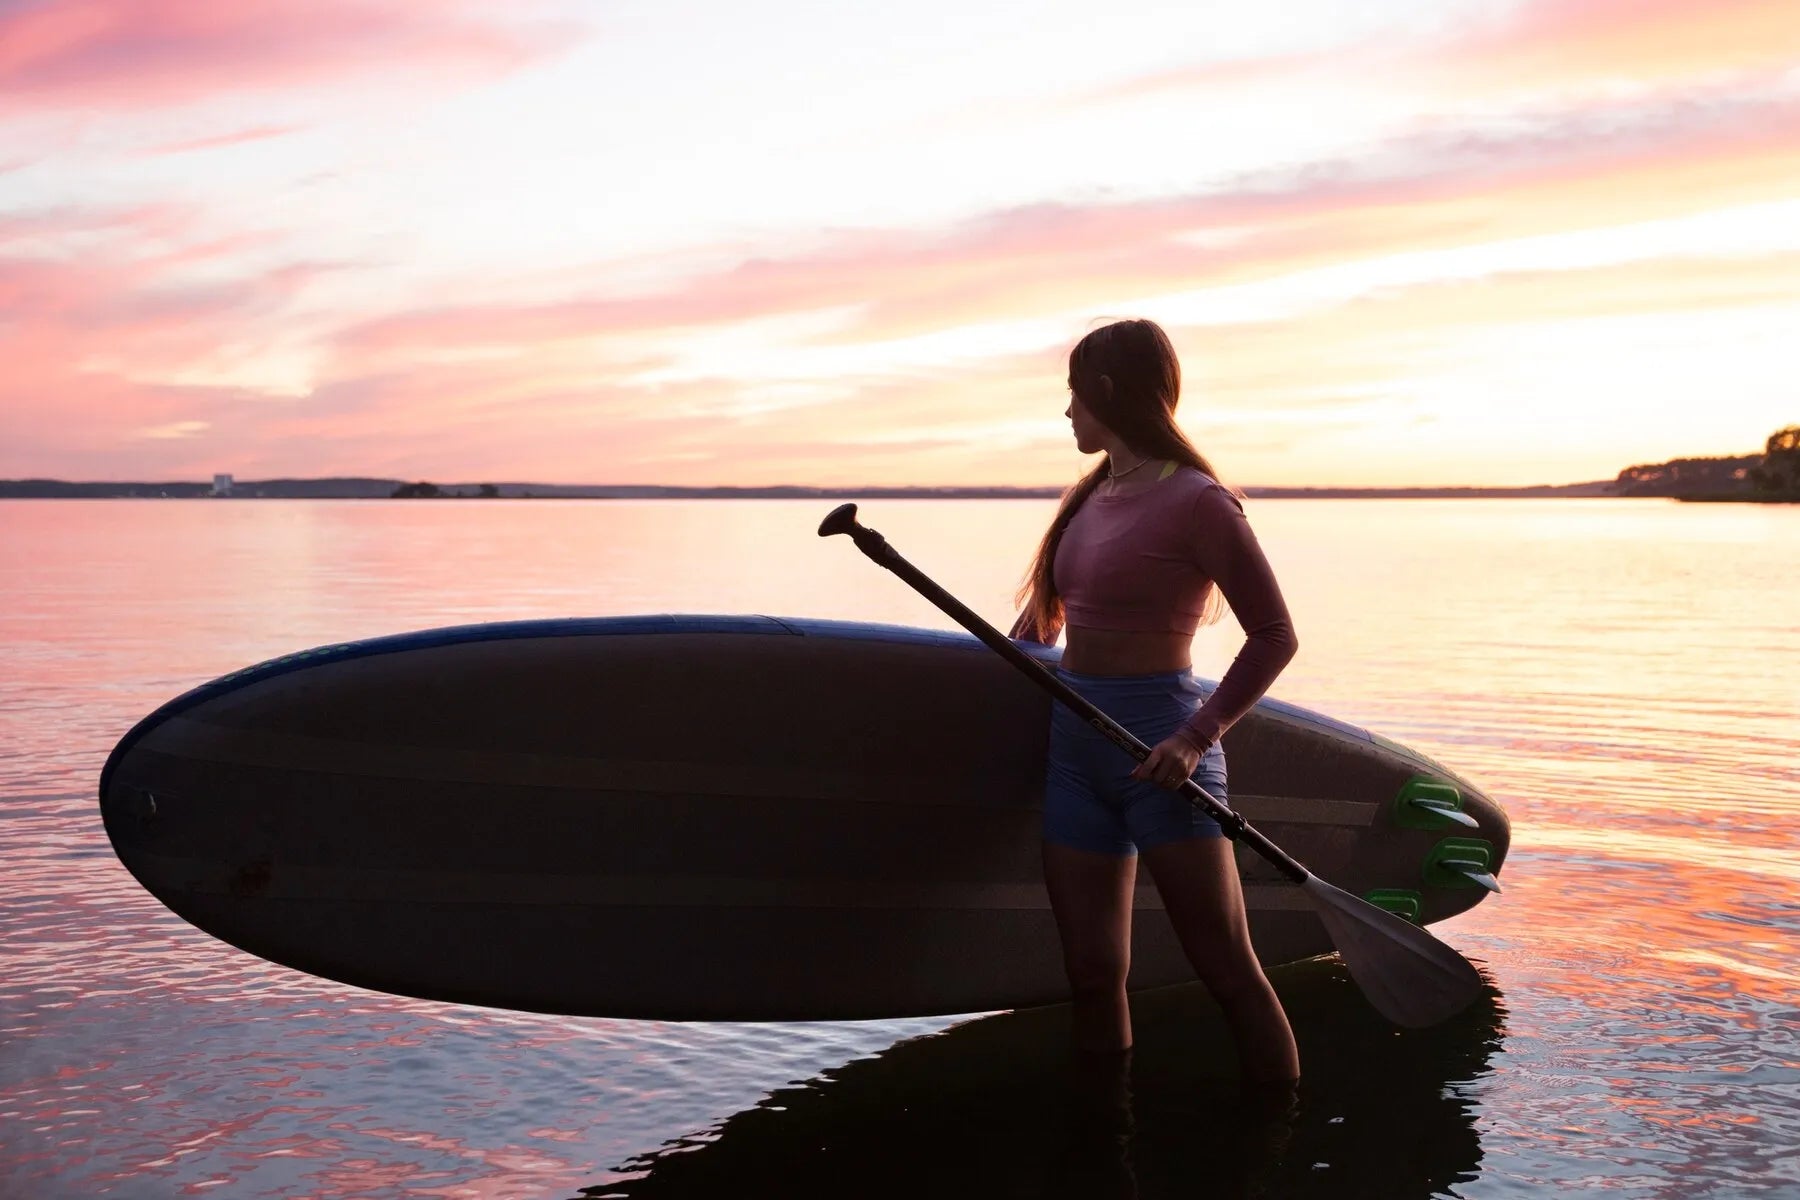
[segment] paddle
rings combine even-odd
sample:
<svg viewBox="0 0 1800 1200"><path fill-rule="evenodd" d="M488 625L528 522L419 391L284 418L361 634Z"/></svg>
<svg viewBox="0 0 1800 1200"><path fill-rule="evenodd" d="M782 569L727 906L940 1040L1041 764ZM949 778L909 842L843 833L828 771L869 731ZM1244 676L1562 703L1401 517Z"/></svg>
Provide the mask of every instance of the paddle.
<svg viewBox="0 0 1800 1200"><path fill-rule="evenodd" d="M1486 986L1475 968L1457 952L1410 922L1319 879L1236 813L1190 779L1183 783L1181 792L1220 824L1227 836L1246 844L1281 870L1309 898L1351 974L1375 1008L1396 1024L1418 1028L1438 1023L1466 1007ZM1148 758L1151 750L902 557L879 533L856 522L857 505L850 503L835 508L818 527L820 537L848 533L865 556L894 573L1139 762Z"/></svg>

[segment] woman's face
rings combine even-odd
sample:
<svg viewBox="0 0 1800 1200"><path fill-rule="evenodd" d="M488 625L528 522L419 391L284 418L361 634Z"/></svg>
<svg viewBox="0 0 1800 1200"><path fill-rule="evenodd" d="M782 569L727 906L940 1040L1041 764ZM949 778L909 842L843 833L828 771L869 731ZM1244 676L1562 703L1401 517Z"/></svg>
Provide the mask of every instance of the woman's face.
<svg viewBox="0 0 1800 1200"><path fill-rule="evenodd" d="M1098 452L1105 448L1101 438L1105 429L1083 403L1071 385L1069 393L1070 399L1064 415L1070 419L1077 448L1081 453L1088 454Z"/></svg>

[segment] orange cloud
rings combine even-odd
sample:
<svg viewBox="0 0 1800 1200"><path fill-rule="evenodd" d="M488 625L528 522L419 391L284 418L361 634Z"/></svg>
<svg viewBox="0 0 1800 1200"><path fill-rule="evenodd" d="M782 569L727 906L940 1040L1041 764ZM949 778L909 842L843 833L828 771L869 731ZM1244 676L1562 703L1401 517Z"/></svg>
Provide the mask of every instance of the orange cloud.
<svg viewBox="0 0 1800 1200"><path fill-rule="evenodd" d="M1625 79L1644 85L1667 80L1787 69L1800 59L1800 8L1785 0L1535 0L1498 27L1458 39L1422 58L1436 68L1437 77L1470 90L1499 86Z"/></svg>
<svg viewBox="0 0 1800 1200"><path fill-rule="evenodd" d="M1416 38L1384 33L1380 39L1301 52L1212 61L1146 75L1068 98L1057 107L1077 107L1191 91L1217 91L1298 83L1306 76L1386 77L1398 85L1467 96L1590 87L1624 80L1642 89L1723 76L1780 72L1800 63L1800 8L1785 0L1534 0L1490 20L1470 20L1442 35Z"/></svg>

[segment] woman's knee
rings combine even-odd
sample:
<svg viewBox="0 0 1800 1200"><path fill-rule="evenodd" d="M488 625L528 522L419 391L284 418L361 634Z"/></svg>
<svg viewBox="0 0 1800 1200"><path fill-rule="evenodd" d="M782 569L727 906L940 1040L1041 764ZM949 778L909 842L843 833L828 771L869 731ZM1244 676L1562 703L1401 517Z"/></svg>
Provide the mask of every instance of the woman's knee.
<svg viewBox="0 0 1800 1200"><path fill-rule="evenodd" d="M1130 964L1126 956L1108 951L1091 950L1065 953L1065 968L1072 992L1078 995L1108 994L1124 989Z"/></svg>
<svg viewBox="0 0 1800 1200"><path fill-rule="evenodd" d="M1197 976L1218 1001L1227 1005L1240 1000L1258 998L1269 989L1267 977L1254 954L1246 949L1241 952L1230 952L1207 956L1193 963Z"/></svg>

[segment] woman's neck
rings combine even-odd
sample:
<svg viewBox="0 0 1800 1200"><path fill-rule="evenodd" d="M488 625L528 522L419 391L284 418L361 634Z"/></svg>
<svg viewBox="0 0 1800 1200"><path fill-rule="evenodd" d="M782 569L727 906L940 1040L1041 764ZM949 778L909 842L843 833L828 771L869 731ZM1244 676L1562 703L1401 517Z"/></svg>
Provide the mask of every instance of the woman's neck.
<svg viewBox="0 0 1800 1200"><path fill-rule="evenodd" d="M1116 452L1109 451L1105 475L1100 484L1102 493L1108 495L1126 495L1154 486L1167 472L1163 460L1148 456L1136 455L1126 449Z"/></svg>
<svg viewBox="0 0 1800 1200"><path fill-rule="evenodd" d="M1148 456L1138 455L1127 455L1116 452L1108 453L1108 461L1107 465L1109 478L1116 480L1124 478L1140 470L1152 461Z"/></svg>

